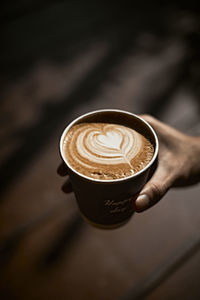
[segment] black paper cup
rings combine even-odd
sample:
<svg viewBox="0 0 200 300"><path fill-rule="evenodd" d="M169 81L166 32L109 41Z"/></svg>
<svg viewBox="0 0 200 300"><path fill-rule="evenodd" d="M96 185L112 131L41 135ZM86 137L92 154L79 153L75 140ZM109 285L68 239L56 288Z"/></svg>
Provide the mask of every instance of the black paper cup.
<svg viewBox="0 0 200 300"><path fill-rule="evenodd" d="M103 228L107 229L119 227L124 224L130 219L134 212L133 199L140 191L148 180L148 177L156 163L158 155L158 139L152 127L147 122L137 115L125 111L113 109L102 109L85 114L77 118L66 127L62 134L60 141L60 153L62 158L68 169L68 172L81 215L87 222L99 228ZM154 154L151 160L143 169L129 177L111 180L94 179L86 176L76 171L68 162L64 154L63 147L64 138L71 127L82 122L98 122L118 124L126 126L135 129L142 134L147 136L153 145L154 149Z"/></svg>

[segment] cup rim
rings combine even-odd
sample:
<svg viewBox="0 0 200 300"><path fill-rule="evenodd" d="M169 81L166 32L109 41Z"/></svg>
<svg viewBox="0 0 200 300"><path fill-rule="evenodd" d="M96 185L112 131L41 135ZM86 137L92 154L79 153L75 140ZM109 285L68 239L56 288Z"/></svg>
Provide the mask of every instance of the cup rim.
<svg viewBox="0 0 200 300"><path fill-rule="evenodd" d="M159 148L159 144L157 135L152 127L147 121L135 114L124 110L116 109L100 109L98 110L90 111L90 112L83 114L80 116L76 118L66 126L61 136L60 141L60 146L59 144L60 154L62 159L66 165L72 172L89 181L92 182L108 184L118 183L124 181L130 180L138 176L143 173L152 166L158 155ZM97 179L84 175L73 168L68 162L63 152L63 142L67 132L68 132L71 127L77 123L77 122L86 117L95 114L100 113L102 112L114 112L123 114L127 114L142 121L149 129L153 135L155 141L155 145L154 154L150 162L142 169L138 172L134 174L127 177L116 179L110 180L105 180Z"/></svg>

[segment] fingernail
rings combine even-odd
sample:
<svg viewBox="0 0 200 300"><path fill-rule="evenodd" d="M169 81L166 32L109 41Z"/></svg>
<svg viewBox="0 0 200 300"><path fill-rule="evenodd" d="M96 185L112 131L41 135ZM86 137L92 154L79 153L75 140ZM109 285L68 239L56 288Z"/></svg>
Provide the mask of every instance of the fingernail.
<svg viewBox="0 0 200 300"><path fill-rule="evenodd" d="M144 194L141 195L136 199L135 204L136 210L139 212L144 210L149 207L150 203L150 200L148 195Z"/></svg>

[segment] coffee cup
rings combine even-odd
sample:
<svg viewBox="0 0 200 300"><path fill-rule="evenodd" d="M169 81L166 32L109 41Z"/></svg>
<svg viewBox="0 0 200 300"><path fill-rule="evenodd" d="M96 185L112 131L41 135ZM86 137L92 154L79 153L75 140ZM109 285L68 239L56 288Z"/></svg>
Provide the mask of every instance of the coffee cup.
<svg viewBox="0 0 200 300"><path fill-rule="evenodd" d="M149 175L155 167L158 155L158 139L152 127L144 120L135 114L125 111L114 109L103 109L87 113L77 118L68 125L64 130L61 136L60 143L60 152L62 159L66 165L70 179L80 212L84 220L94 226L99 228L110 229L119 227L128 222L134 213L133 199L140 191L148 180ZM118 153L121 146L123 149L123 153L127 153L127 158L122 152ZM107 147L104 154L100 155L98 151L103 151ZM122 173L120 168L124 166L124 168ZM134 159L128 159L132 155ZM92 163L88 167L88 161ZM73 137L77 135L77 139ZM95 131L92 127L95 126ZM92 152L90 147L93 147ZM93 152L95 152L96 159ZM91 168L91 175L89 172ZM133 165L133 168L129 167Z"/></svg>

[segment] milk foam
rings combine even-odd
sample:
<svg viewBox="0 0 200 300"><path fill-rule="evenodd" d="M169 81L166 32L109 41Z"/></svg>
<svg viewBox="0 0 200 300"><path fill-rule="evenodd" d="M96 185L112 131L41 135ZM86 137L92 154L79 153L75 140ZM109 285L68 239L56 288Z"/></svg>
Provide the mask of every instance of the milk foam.
<svg viewBox="0 0 200 300"><path fill-rule="evenodd" d="M82 123L72 127L67 134L64 141L64 149L66 157L70 165L78 171L89 177L105 179L112 179L130 176L136 172L151 160L153 153L149 158L149 154L145 158L143 151L149 142L139 133L133 129L122 125L105 123ZM141 155L142 159L136 164L135 158Z"/></svg>

